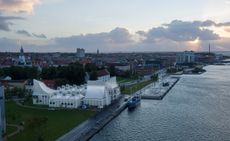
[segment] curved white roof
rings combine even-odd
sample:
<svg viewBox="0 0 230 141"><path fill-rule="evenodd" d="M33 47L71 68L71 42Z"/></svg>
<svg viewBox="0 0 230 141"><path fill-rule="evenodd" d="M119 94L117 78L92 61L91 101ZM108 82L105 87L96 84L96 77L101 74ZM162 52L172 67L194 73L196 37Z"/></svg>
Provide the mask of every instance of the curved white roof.
<svg viewBox="0 0 230 141"><path fill-rule="evenodd" d="M52 94L57 91L55 90L54 90L48 87L42 82L34 79L33 82L33 95L48 94Z"/></svg>
<svg viewBox="0 0 230 141"><path fill-rule="evenodd" d="M94 99L101 99L105 98L105 86L101 85L88 85L86 93L85 98Z"/></svg>

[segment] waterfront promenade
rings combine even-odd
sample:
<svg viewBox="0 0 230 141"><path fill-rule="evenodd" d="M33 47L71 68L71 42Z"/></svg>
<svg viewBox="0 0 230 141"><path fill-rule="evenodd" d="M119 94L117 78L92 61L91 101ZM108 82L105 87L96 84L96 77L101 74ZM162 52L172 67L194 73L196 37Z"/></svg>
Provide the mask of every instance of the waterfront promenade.
<svg viewBox="0 0 230 141"><path fill-rule="evenodd" d="M124 98L122 97L119 101L109 106L105 109L93 117L89 119L73 129L69 132L57 139L57 141L67 141L65 140L72 141L84 141L88 140L94 136L96 134L105 126L112 120L122 112L127 106L127 102L124 102ZM141 94L143 100L144 99L149 99L158 100L163 99L163 98L172 87L178 82L179 78L180 77L172 77L168 76L163 78L158 81L147 86L133 94L131 95L140 94ZM169 86L164 87L161 85L165 82L169 82Z"/></svg>
<svg viewBox="0 0 230 141"><path fill-rule="evenodd" d="M57 139L57 141L86 141L88 140L101 130L101 128L102 128L107 124L114 118L118 115L126 108L126 104L127 104L122 97L115 103L109 106L102 111L97 113L96 115L91 118L87 120L64 135Z"/></svg>

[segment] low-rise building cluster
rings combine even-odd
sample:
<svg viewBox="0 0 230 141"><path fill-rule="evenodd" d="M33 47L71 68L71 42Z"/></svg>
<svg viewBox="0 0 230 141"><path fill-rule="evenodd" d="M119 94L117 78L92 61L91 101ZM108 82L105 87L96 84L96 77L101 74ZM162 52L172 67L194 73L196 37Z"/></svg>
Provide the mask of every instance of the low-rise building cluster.
<svg viewBox="0 0 230 141"><path fill-rule="evenodd" d="M69 108L90 107L104 108L104 107L109 105L114 101L119 98L120 94L120 90L118 85L116 81L116 77L113 77L106 81L103 80L89 81L88 80L87 84L79 86L75 85L72 86L68 85L63 86L59 87L56 89L52 89L48 87L42 82L37 80L33 80L33 91L32 95L33 99L33 104L42 105L46 105L50 107Z"/></svg>

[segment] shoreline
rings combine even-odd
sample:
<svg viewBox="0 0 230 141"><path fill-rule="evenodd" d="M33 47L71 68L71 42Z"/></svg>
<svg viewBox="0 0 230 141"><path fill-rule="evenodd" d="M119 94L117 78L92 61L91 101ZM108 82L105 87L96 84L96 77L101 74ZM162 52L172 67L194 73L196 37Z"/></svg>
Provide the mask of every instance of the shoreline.
<svg viewBox="0 0 230 141"><path fill-rule="evenodd" d="M56 140L58 141L62 141L66 140L71 141L87 141L94 137L94 135L96 135L98 133L108 124L115 118L123 111L127 108L127 102L124 102L124 99L122 98L121 97L120 101L109 107L97 115L81 124L62 136L58 139ZM165 89L165 91L159 95L155 95L153 96L149 95L141 96L142 99L161 100L166 96L169 91L173 88L180 79L180 77L171 76L173 77L169 77L174 80L168 87L164 87ZM137 93L141 93L142 95L142 92L148 89L150 89L153 84L154 83L152 83L147 86L136 92Z"/></svg>
<svg viewBox="0 0 230 141"><path fill-rule="evenodd" d="M124 110L127 108L127 102L124 102L124 100L122 97L119 101L108 107L104 110L100 112L93 117L91 118L79 125L74 128L57 139L57 141L67 141L65 140L72 141L87 141L89 140L95 135L99 132L111 121L116 117Z"/></svg>

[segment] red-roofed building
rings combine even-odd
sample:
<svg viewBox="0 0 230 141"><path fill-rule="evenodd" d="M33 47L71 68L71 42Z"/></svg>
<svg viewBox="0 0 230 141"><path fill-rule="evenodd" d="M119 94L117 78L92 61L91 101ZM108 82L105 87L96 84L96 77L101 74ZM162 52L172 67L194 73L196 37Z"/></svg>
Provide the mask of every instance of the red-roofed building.
<svg viewBox="0 0 230 141"><path fill-rule="evenodd" d="M103 69L105 70L101 70L97 71L97 76L98 80L106 81L110 79L110 74L107 69Z"/></svg>
<svg viewBox="0 0 230 141"><path fill-rule="evenodd" d="M56 83L55 80L42 80L43 83L50 88L55 88Z"/></svg>

